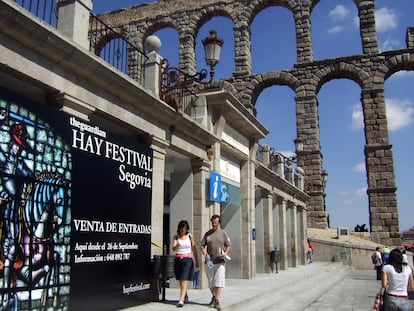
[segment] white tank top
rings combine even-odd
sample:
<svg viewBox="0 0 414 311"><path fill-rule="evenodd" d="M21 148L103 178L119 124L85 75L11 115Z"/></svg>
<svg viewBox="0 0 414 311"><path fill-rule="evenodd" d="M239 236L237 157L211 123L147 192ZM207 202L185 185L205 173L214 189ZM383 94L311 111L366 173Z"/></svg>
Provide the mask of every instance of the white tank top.
<svg viewBox="0 0 414 311"><path fill-rule="evenodd" d="M176 250L176 254L179 255L190 254L192 253L191 246L191 241L189 237L189 235L186 235L184 239L180 239L180 237L177 241L178 248Z"/></svg>

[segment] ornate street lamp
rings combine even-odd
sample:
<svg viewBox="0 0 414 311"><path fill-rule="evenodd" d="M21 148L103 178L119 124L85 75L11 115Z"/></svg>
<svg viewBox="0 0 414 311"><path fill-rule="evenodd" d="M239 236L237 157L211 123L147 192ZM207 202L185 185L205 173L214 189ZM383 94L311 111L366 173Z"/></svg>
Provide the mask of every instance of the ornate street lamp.
<svg viewBox="0 0 414 311"><path fill-rule="evenodd" d="M222 46L224 42L223 39L222 39L217 36L217 32L215 30L211 30L210 35L203 40L202 41L205 51L205 58L206 62L210 67L210 82L212 81L214 76L215 72L214 70L216 65L219 63L220 59Z"/></svg>
<svg viewBox="0 0 414 311"><path fill-rule="evenodd" d="M295 145L295 153L297 154L288 158L288 165L292 165L293 162L296 162L296 164L298 159L300 155L300 154L303 150L304 143L304 139L302 137L298 137L293 141Z"/></svg>
<svg viewBox="0 0 414 311"><path fill-rule="evenodd" d="M202 40L205 51L205 58L206 62L210 67L210 78L208 81L204 81L208 74L207 70L204 69L192 75L185 72L181 69L176 67L169 67L168 59L163 59L161 63L162 69L161 76L162 74L162 87L164 88L163 93L176 88L189 86L194 83L199 83L208 84L213 80L215 72L215 66L220 62L221 49L224 41L217 36L217 32L215 30L211 30L209 36Z"/></svg>
<svg viewBox="0 0 414 311"><path fill-rule="evenodd" d="M303 151L304 141L305 140L301 137L297 137L294 141L295 146L295 150L296 154L298 154Z"/></svg>

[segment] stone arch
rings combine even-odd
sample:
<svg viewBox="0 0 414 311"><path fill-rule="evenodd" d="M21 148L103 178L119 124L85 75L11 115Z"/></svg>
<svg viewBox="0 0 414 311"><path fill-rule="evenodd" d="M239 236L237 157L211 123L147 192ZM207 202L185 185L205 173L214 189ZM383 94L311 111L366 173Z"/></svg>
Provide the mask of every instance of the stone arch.
<svg viewBox="0 0 414 311"><path fill-rule="evenodd" d="M210 21L213 17L221 17L226 18L230 20L234 28L237 22L237 12L230 9L229 7L214 6L207 8L204 12L204 10L199 13L191 15L191 19L194 25L191 32L193 37L194 43L201 28ZM219 30L217 35L220 36ZM235 46L235 42L233 42L233 46ZM195 49L195 44L194 47Z"/></svg>
<svg viewBox="0 0 414 311"><path fill-rule="evenodd" d="M382 171L382 165L378 163L384 159L376 155L383 153L391 154L388 142L384 134L386 126L376 117L384 115L383 82L394 72L404 69L410 70L414 69L413 60L414 54L411 48L379 53L375 28L375 0L351 0L358 7L359 24L363 53L334 59L327 59L313 62L312 45L310 33L310 16L315 6L323 0L289 0L219 1L163 0L107 15L108 19L112 19L113 23L107 23L115 27L124 26L132 37L143 39L151 29L165 25L173 25L180 37L187 45L179 52L182 69L195 68L194 41L201 27L211 18L217 16L228 17L234 23L235 71L232 77L211 83L211 87L224 88L238 98L254 114L253 107L261 90L272 85L286 85L295 91L297 116L301 118L299 122L310 119L312 113L312 123L317 117L317 104L316 95L323 84L332 79L345 78L356 82L361 87L361 98L365 115L369 114L374 132L366 133L368 143L365 149L366 163L372 163L370 178L373 182L369 190L373 199L369 205L382 210L387 210L388 206L397 206L394 192L395 180L392 174ZM251 49L250 26L255 16L262 10L271 6L282 6L293 12L295 21L297 49L297 62L292 68L280 71L265 72L255 75L251 74ZM399 244L398 228L372 223L374 230L373 240L391 245ZM316 129L308 128L302 133L311 137L314 145L308 147L309 154L304 167L312 172L314 163L322 158L317 146L320 140ZM309 227L327 227L326 219L318 215L323 212L322 194L317 194L308 219ZM384 221L393 222L394 218L382 214ZM392 166L392 157L387 156L386 161L390 161L388 166ZM314 176L319 175L317 167ZM381 188L379 184L387 186Z"/></svg>
<svg viewBox="0 0 414 311"><path fill-rule="evenodd" d="M93 48L94 53L99 56L102 50L103 50L107 43L111 42L113 40L119 39L123 39L123 38L122 34L120 34L113 32L108 32L103 34L102 34L96 38Z"/></svg>
<svg viewBox="0 0 414 311"><path fill-rule="evenodd" d="M249 24L251 24L257 15L262 11L270 7L279 6L283 7L289 10L294 14L294 9L297 5L297 1L281 0L275 0L271 1L261 0L262 1L257 1L250 4L247 8L248 8L247 12L250 12L250 16L249 14L248 19Z"/></svg>
<svg viewBox="0 0 414 311"><path fill-rule="evenodd" d="M391 75L398 71L403 70L414 70L414 56L408 53L402 56L392 56L385 61L378 69L374 74L374 81L382 80L383 81L387 80Z"/></svg>
<svg viewBox="0 0 414 311"><path fill-rule="evenodd" d="M198 92L202 92L210 89L211 90L223 90L229 93L234 96L234 97L239 99L239 95L238 97L239 92L236 88L231 82L224 80L213 80L212 82L206 85L201 84L196 87L196 91Z"/></svg>
<svg viewBox="0 0 414 311"><path fill-rule="evenodd" d="M149 23L142 26L143 39L156 32L165 28L172 28L179 32L179 26L175 21L175 20L169 18L167 19L158 21L155 23Z"/></svg>
<svg viewBox="0 0 414 311"><path fill-rule="evenodd" d="M317 228L326 228L329 224L329 217L325 209L325 202L322 177L323 163L323 156L320 141L319 114L317 95L323 85L329 81L342 78L353 81L362 88L370 82L370 75L364 70L349 62L342 61L337 63L328 63L320 64L311 71L312 75L304 80L297 89L296 106L296 118L298 135L304 139L304 151L301 155L299 160L305 171L305 185L311 198L308 203L309 226ZM308 71L301 73L305 75Z"/></svg>
<svg viewBox="0 0 414 311"><path fill-rule="evenodd" d="M313 10L317 4L323 1L330 1L328 0L311 0L310 7L309 5L310 9L311 14ZM361 2L364 0L349 0L353 2L354 2L354 3L357 7L360 1Z"/></svg>
<svg viewBox="0 0 414 311"><path fill-rule="evenodd" d="M220 16L229 18L235 24L236 22L239 18L238 10L234 10L230 7L214 6L207 8L199 13L191 17L195 22L196 28L198 29L208 21L212 18Z"/></svg>
<svg viewBox="0 0 414 311"><path fill-rule="evenodd" d="M254 61L263 57L268 58L272 67L270 69L271 71L278 69L273 67L275 65L276 54L278 61L276 62L279 66L282 63L284 67L287 64L283 62L279 63L280 61L289 59L289 67L296 62L295 60L298 54L298 46L301 40L298 34L298 16L291 4L287 1L275 1L270 3L266 2L259 5L252 6L252 11L249 17L249 26L251 29L254 25L255 32L251 32L253 37L262 37L262 33L259 31L258 26L265 18L266 14L273 17L272 22L268 24L269 30L265 35L266 40L277 42L281 46L281 50L259 49L251 49L255 52L251 57L252 68L256 66ZM293 35L289 35L289 41L280 41L280 36L286 36L286 32ZM278 20L281 17L286 18L286 22L282 28ZM289 55L289 57L280 58L280 55ZM254 73L261 72L256 67ZM285 49L289 47L289 54Z"/></svg>
<svg viewBox="0 0 414 311"><path fill-rule="evenodd" d="M246 90L245 94L250 95L251 101L251 105L255 107L257 99L262 91L268 87L276 85L283 86L287 86L295 92L295 94L300 84L298 79L292 74L287 72L277 72L273 73L269 72L270 73L260 74L256 75L246 86Z"/></svg>
<svg viewBox="0 0 414 311"><path fill-rule="evenodd" d="M328 0L311 0L310 11L312 12L314 8L319 2L324 1L330 1ZM366 2L366 0L349 0L355 3L354 4L358 7L362 2Z"/></svg>
<svg viewBox="0 0 414 311"><path fill-rule="evenodd" d="M414 70L414 56L410 53L403 53L399 55L392 55L379 65L374 74L374 79L375 83L371 89L367 89L364 96L366 102L367 110L366 117L370 123L370 130L366 131L367 143L365 149L366 163L369 185L368 191L370 202L369 206L370 210L370 215L371 237L376 240L381 240L388 244L399 237L398 206L396 194L397 188L395 178L392 146L389 142L388 135L388 124L386 116L386 109L384 83L392 74L401 70ZM386 166L374 165L377 163L387 163ZM386 175L390 177L386 180L380 177Z"/></svg>
<svg viewBox="0 0 414 311"><path fill-rule="evenodd" d="M308 79L311 83L305 86L302 86L301 89L308 88L306 92L314 92L316 95L319 91L323 84L333 79L343 78L352 80L358 84L363 90L371 80L370 76L367 72L360 68L350 63L344 62L339 62L330 64L321 68L313 74L313 79ZM314 87L314 90L309 90L309 86Z"/></svg>

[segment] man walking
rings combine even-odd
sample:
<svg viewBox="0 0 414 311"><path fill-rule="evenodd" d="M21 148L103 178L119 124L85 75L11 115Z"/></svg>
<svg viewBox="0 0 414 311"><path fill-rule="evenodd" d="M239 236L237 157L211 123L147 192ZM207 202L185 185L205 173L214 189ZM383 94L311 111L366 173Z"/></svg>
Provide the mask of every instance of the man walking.
<svg viewBox="0 0 414 311"><path fill-rule="evenodd" d="M376 247L376 250L374 254L374 261L376 272L376 276L377 280L381 280L381 272L383 264L383 263L380 251L380 247Z"/></svg>
<svg viewBox="0 0 414 311"><path fill-rule="evenodd" d="M205 233L201 241L201 251L206 261L207 267L206 271L210 289L212 296L209 306L220 310L221 308L219 301L221 291L225 286L225 268L226 260L230 260L229 254L231 245L230 240L227 234L220 226L220 215L213 215L210 220L212 228Z"/></svg>

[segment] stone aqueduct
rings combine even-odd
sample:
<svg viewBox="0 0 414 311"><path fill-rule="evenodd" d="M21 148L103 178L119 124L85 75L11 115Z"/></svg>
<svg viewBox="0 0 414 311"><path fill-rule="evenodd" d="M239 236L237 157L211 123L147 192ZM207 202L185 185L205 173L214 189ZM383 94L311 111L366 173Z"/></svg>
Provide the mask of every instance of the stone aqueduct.
<svg viewBox="0 0 414 311"><path fill-rule="evenodd" d="M322 189L322 155L320 144L317 94L323 84L333 79L344 78L355 81L361 87L361 102L364 118L365 147L364 147L367 176L371 235L372 239L387 245L398 245L400 241L398 214L392 148L389 142L384 95L384 82L392 74L401 70L414 70L414 28L407 28L405 49L380 53L375 28L375 0L349 0L357 7L360 23L360 35L362 47L362 54L319 61L313 61L310 16L318 0L160 0L157 2L140 5L126 9L108 13L100 16L103 21L126 36L130 42L142 49L146 37L165 27L171 27L177 29L180 44L179 57L179 66L191 73L195 73L195 39L201 26L213 17L222 16L231 19L234 25L234 49L235 69L232 77L214 82L210 87L220 87L233 94L253 113L256 100L261 91L272 85L286 85L295 92L297 134L305 139L305 145L298 164L305 169L306 182L314 186L307 191L311 198L308 204L308 226L315 228L328 228L328 220L324 205L324 195ZM252 74L250 26L256 15L262 10L272 6L282 6L291 11L294 18L296 33L297 61L292 69Z"/></svg>

